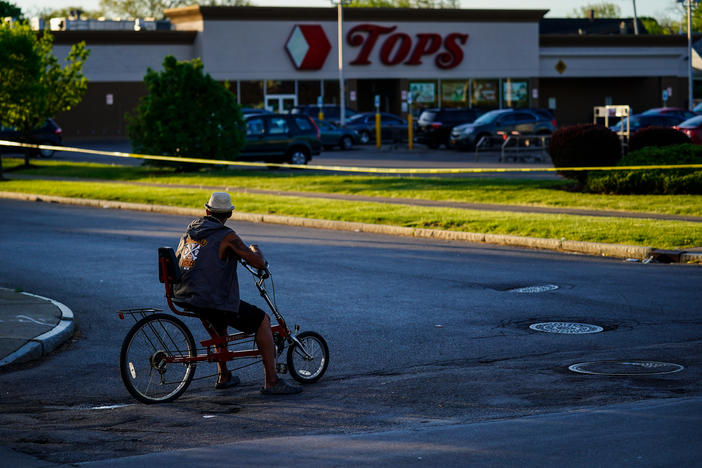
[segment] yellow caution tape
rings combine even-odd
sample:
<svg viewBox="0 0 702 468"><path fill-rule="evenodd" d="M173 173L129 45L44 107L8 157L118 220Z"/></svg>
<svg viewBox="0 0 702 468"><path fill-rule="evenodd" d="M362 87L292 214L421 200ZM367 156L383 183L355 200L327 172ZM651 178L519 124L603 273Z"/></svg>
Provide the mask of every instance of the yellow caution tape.
<svg viewBox="0 0 702 468"><path fill-rule="evenodd" d="M669 169L702 169L702 164L620 166L539 168L523 168L518 167L512 168L384 168L310 165L297 165L282 163L263 163L170 156L148 155L134 153L114 152L62 146L26 144L12 141L0 140L0 146L26 147L30 148L103 155L117 157L167 161L234 166L261 167L276 167L341 172L378 173L389 174L445 174L478 173L537 172L576 171L610 171L633 170Z"/></svg>

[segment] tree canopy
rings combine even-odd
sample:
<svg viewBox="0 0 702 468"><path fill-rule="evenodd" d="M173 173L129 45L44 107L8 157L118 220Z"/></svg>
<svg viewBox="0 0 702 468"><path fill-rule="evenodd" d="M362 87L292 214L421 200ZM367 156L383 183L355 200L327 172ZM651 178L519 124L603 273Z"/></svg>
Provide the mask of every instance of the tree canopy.
<svg viewBox="0 0 702 468"><path fill-rule="evenodd" d="M456 9L460 8L460 2L457 0L353 0L347 7L370 8L414 8L421 9L444 8L451 8Z"/></svg>
<svg viewBox="0 0 702 468"><path fill-rule="evenodd" d="M621 8L616 4L608 2L601 2L599 3L593 3L574 9L570 16L580 18L586 18L590 16L590 11L594 12L594 18L617 18L621 17Z"/></svg>
<svg viewBox="0 0 702 468"><path fill-rule="evenodd" d="M151 17L158 19L164 18L164 10L168 9L201 4L211 6L247 6L251 5L251 0L100 0L100 9L106 13L122 17L144 18Z"/></svg>
<svg viewBox="0 0 702 468"><path fill-rule="evenodd" d="M243 117L234 95L221 84L203 72L203 63L199 58L188 61L178 61L171 55L165 57L162 71L147 70L144 80L148 93L142 98L133 115L128 115L128 132L134 152L140 153L214 159L229 159L236 156L243 145L245 136ZM181 169L193 168L193 165L174 163Z"/></svg>
<svg viewBox="0 0 702 468"><path fill-rule="evenodd" d="M82 67L89 54L84 42L73 45L62 67L58 60L53 54L53 37L47 30L41 33L31 30L30 26L24 22L13 21L0 23L0 80L3 84L0 88L0 125L17 128L26 138L35 129L43 125L47 119L60 112L67 111L80 102L87 88L87 79L83 76ZM30 153L26 152L26 163Z"/></svg>
<svg viewBox="0 0 702 468"><path fill-rule="evenodd" d="M8 2L4 0L0 0L0 18L10 17L14 19L22 19L23 15L21 9L17 6L12 3Z"/></svg>

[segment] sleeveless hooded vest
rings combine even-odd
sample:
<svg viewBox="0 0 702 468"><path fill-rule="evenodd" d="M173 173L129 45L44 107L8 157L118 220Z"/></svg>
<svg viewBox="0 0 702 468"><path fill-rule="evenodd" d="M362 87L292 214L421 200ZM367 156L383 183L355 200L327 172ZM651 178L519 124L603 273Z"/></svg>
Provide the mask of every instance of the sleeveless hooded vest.
<svg viewBox="0 0 702 468"><path fill-rule="evenodd" d="M213 309L225 311L238 312L240 299L237 272L238 257L223 260L219 259L219 249L222 241L232 230L221 223L214 217L206 216L193 221L189 226L181 239L176 254L182 275L181 283L174 285L174 300L198 308Z"/></svg>

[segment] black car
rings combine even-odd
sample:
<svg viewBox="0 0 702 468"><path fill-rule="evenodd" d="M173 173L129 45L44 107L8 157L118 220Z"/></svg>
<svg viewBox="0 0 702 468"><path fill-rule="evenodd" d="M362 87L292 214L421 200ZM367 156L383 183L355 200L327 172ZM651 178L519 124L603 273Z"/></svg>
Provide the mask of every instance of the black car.
<svg viewBox="0 0 702 468"><path fill-rule="evenodd" d="M381 119L381 141L403 142L407 139L408 129L408 125L407 121L394 114L386 113L380 113ZM347 121L345 127L356 131L359 136L359 140L361 144L367 144L375 140L376 136L376 113L372 112L356 114Z"/></svg>
<svg viewBox="0 0 702 468"><path fill-rule="evenodd" d="M417 127L415 136L415 140L420 143L425 144L431 148L437 148L442 144L448 147L451 146L449 142L452 129L457 125L473 122L481 113L478 109L452 108L434 108L425 110L421 113L417 123Z"/></svg>
<svg viewBox="0 0 702 468"><path fill-rule="evenodd" d="M337 105L324 105L321 107L314 105L300 105L293 107L290 111L291 114L303 114L315 119L319 119L320 110L323 114L323 120L327 120L338 125L340 121L340 113L341 107ZM357 112L349 107L345 107L345 120L346 120L355 115Z"/></svg>
<svg viewBox="0 0 702 468"><path fill-rule="evenodd" d="M58 146L62 144L62 129L51 119L47 119L44 125L31 133L29 143L34 144ZM12 128L0 127L0 140L6 140L22 142L23 140L20 132ZM45 149L35 150L39 156L47 158L53 156L55 150ZM21 152L21 149L16 150Z"/></svg>
<svg viewBox="0 0 702 468"><path fill-rule="evenodd" d="M258 160L266 162L285 163L304 165L314 156L320 154L322 149L320 131L312 119L305 115L283 114L253 114L245 117L246 127L246 143L240 152L239 159L252 160Z"/></svg>
<svg viewBox="0 0 702 468"><path fill-rule="evenodd" d="M359 139L358 133L354 130L347 128L338 126L326 120L316 122L321 134L321 138L322 144L325 149L331 149L337 146L343 150L348 150L352 149L353 145L357 143Z"/></svg>
<svg viewBox="0 0 702 468"><path fill-rule="evenodd" d="M451 133L451 145L463 149L472 149L484 137L495 137L504 136L514 132L524 135L550 135L555 129L555 121L550 114L526 109L503 109L487 112L471 123L455 126Z"/></svg>

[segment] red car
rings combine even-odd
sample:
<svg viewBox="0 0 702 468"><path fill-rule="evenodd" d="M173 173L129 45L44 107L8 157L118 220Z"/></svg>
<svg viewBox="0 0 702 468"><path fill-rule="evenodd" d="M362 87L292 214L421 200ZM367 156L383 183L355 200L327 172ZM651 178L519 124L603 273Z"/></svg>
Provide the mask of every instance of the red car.
<svg viewBox="0 0 702 468"><path fill-rule="evenodd" d="M694 144L702 144L702 116L697 116L684 121L677 125L672 127L686 134Z"/></svg>

